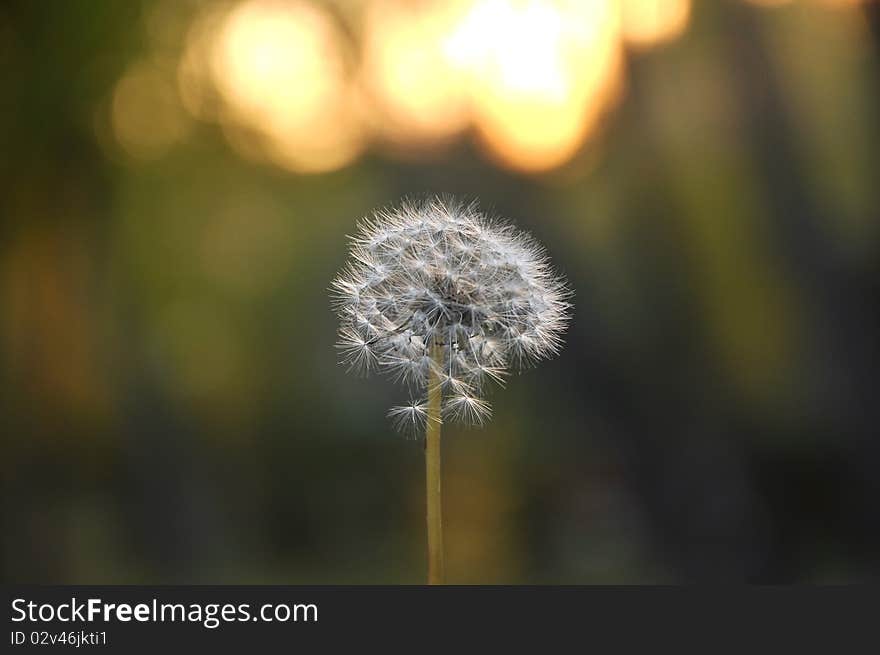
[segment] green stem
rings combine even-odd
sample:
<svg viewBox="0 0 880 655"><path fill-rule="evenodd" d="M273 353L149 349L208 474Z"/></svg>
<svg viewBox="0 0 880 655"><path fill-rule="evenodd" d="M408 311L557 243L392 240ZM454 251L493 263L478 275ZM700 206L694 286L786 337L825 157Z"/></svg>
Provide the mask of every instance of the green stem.
<svg viewBox="0 0 880 655"><path fill-rule="evenodd" d="M430 373L428 387L428 419L426 429L425 451L426 459L427 527L428 557L428 585L444 584L444 569L441 482L441 417L442 395L441 380L438 372L432 369ZM438 369L442 367L443 357L442 346L436 345L432 347L432 357Z"/></svg>

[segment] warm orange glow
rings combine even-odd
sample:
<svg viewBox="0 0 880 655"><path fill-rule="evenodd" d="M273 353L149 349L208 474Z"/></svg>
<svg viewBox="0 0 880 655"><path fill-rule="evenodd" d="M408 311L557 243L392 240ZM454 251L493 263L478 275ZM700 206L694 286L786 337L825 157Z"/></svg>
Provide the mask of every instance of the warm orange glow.
<svg viewBox="0 0 880 655"><path fill-rule="evenodd" d="M138 159L150 159L160 156L186 135L188 127L187 119L181 108L171 80L158 66L149 62L140 62L131 67L117 84L113 94L111 113L111 119L114 136L126 153Z"/></svg>
<svg viewBox="0 0 880 655"><path fill-rule="evenodd" d="M9 390L26 389L42 412L58 421L64 421L70 416L98 418L107 416L112 389L108 384L106 363L100 355L103 345L99 340L99 304L92 291L98 273L91 256L85 231L72 228L70 224L49 226L38 218L47 205L40 199L21 208L30 220L24 223L23 228L5 236L3 257L0 261L0 349L4 356L4 380ZM13 438L14 430L4 432L4 437ZM62 204L57 206L67 212L71 209Z"/></svg>
<svg viewBox="0 0 880 655"><path fill-rule="evenodd" d="M470 69L472 76L472 97L476 126L483 142L501 163L521 170L542 171L561 165L576 152L619 87L621 69L619 29L616 4L608 0L478 0L447 44L447 51L455 62Z"/></svg>
<svg viewBox="0 0 880 655"><path fill-rule="evenodd" d="M363 80L366 92L376 105L375 127L385 137L395 141L406 139L429 140L448 137L462 130L468 123L466 86L464 73L451 65L444 50L444 42L462 13L463 3L452 0L440 0L416 4L393 0L379 0L369 5L364 23L363 44L364 49Z"/></svg>
<svg viewBox="0 0 880 655"><path fill-rule="evenodd" d="M230 8L217 5L192 25L178 71L179 90L185 107L195 116L220 123L229 143L244 157L270 160L293 171L325 171L344 166L360 153L369 136L413 153L473 128L486 152L502 165L529 172L550 170L567 162L597 129L601 119L622 92L624 81L622 49L625 42L640 48L671 40L687 29L692 0L372 0L351 14L363 20L353 22L362 50L355 84L338 23L317 3L304 0L244 0Z"/></svg>
<svg viewBox="0 0 880 655"><path fill-rule="evenodd" d="M647 47L671 41L681 35L685 30L689 22L691 10L691 0L620 0L623 36L628 44L638 47Z"/></svg>
<svg viewBox="0 0 880 655"><path fill-rule="evenodd" d="M308 3L265 0L249 0L234 8L224 20L213 42L210 54L211 76L228 109L226 120L231 120L248 127L263 137L265 153L277 163L296 171L315 172L336 169L350 162L362 148L361 133L353 111L339 29L326 14Z"/></svg>
<svg viewBox="0 0 880 655"><path fill-rule="evenodd" d="M380 107L378 129L387 136L404 140L445 137L460 131L471 120L489 154L504 165L525 171L540 171L560 166L575 153L619 89L621 79L620 32L615 0L475 0L468 2L431 2L419 4L382 0L371 5L365 28L365 83Z"/></svg>
<svg viewBox="0 0 880 655"><path fill-rule="evenodd" d="M213 42L227 15L228 7L212 6L197 16L187 31L184 46L177 69L177 77L178 91L182 104L191 115L204 121L217 121L220 104L210 74L210 61Z"/></svg>

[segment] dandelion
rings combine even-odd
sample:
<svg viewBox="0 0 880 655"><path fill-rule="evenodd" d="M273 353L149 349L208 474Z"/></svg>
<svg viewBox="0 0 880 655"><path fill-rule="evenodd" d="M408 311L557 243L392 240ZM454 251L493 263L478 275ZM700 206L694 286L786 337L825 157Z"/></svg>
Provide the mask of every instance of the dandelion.
<svg viewBox="0 0 880 655"><path fill-rule="evenodd" d="M331 284L332 303L340 318L338 350L349 369L364 374L380 368L408 387L414 397L407 404L392 408L387 414L397 428L415 436L425 433L428 504L429 583L443 582L442 529L440 510L440 435L442 423L455 422L480 426L491 418L491 408L484 395L490 383L503 384L506 374L558 353L569 318L569 289L553 269L543 249L530 236L504 223L488 219L474 204L436 198L421 202L408 202L364 220L351 240L349 263Z"/></svg>

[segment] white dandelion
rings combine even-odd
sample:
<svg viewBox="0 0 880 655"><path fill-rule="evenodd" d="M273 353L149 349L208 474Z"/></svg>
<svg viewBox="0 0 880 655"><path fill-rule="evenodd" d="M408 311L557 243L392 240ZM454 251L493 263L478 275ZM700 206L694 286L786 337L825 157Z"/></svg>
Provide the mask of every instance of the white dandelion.
<svg viewBox="0 0 880 655"><path fill-rule="evenodd" d="M488 382L502 383L511 369L522 368L559 352L568 319L570 293L562 279L556 275L541 247L527 235L505 224L488 219L473 206L446 199L434 199L421 203L407 203L363 221L351 242L351 260L332 284L333 306L340 316L339 347L344 364L363 374L380 367L421 397L431 383L443 384L442 417L481 426L490 413L484 394Z"/></svg>
<svg viewBox="0 0 880 655"><path fill-rule="evenodd" d="M489 219L472 204L437 198L419 203L408 202L364 220L351 240L350 260L331 286L332 304L340 319L338 348L343 362L352 370L364 374L380 368L411 389L414 399L387 412L395 428L412 435L425 433L429 584L443 582L440 464L440 425L452 421L481 426L492 417L491 408L484 396L490 382L502 385L508 373L560 352L569 317L571 291L553 269L543 249L531 237L509 225Z"/></svg>

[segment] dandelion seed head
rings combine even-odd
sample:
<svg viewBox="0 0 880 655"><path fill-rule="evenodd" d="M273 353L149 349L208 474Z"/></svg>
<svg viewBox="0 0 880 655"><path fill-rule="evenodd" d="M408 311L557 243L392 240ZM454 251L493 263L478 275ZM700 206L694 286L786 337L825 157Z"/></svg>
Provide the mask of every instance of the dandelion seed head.
<svg viewBox="0 0 880 655"><path fill-rule="evenodd" d="M378 367L413 389L424 391L434 375L443 388L443 419L481 425L492 415L483 396L487 381L501 384L509 370L525 367L560 352L569 317L569 289L555 272L542 248L531 237L507 224L490 220L475 207L452 199L435 198L421 202L407 202L395 208L382 210L361 222L351 241L350 260L331 285L332 305L340 319L338 348L343 362L355 371L367 373ZM429 417L425 401L413 401L408 405L392 408L388 415L403 432L423 429ZM443 359L433 360L432 349L439 348Z"/></svg>

